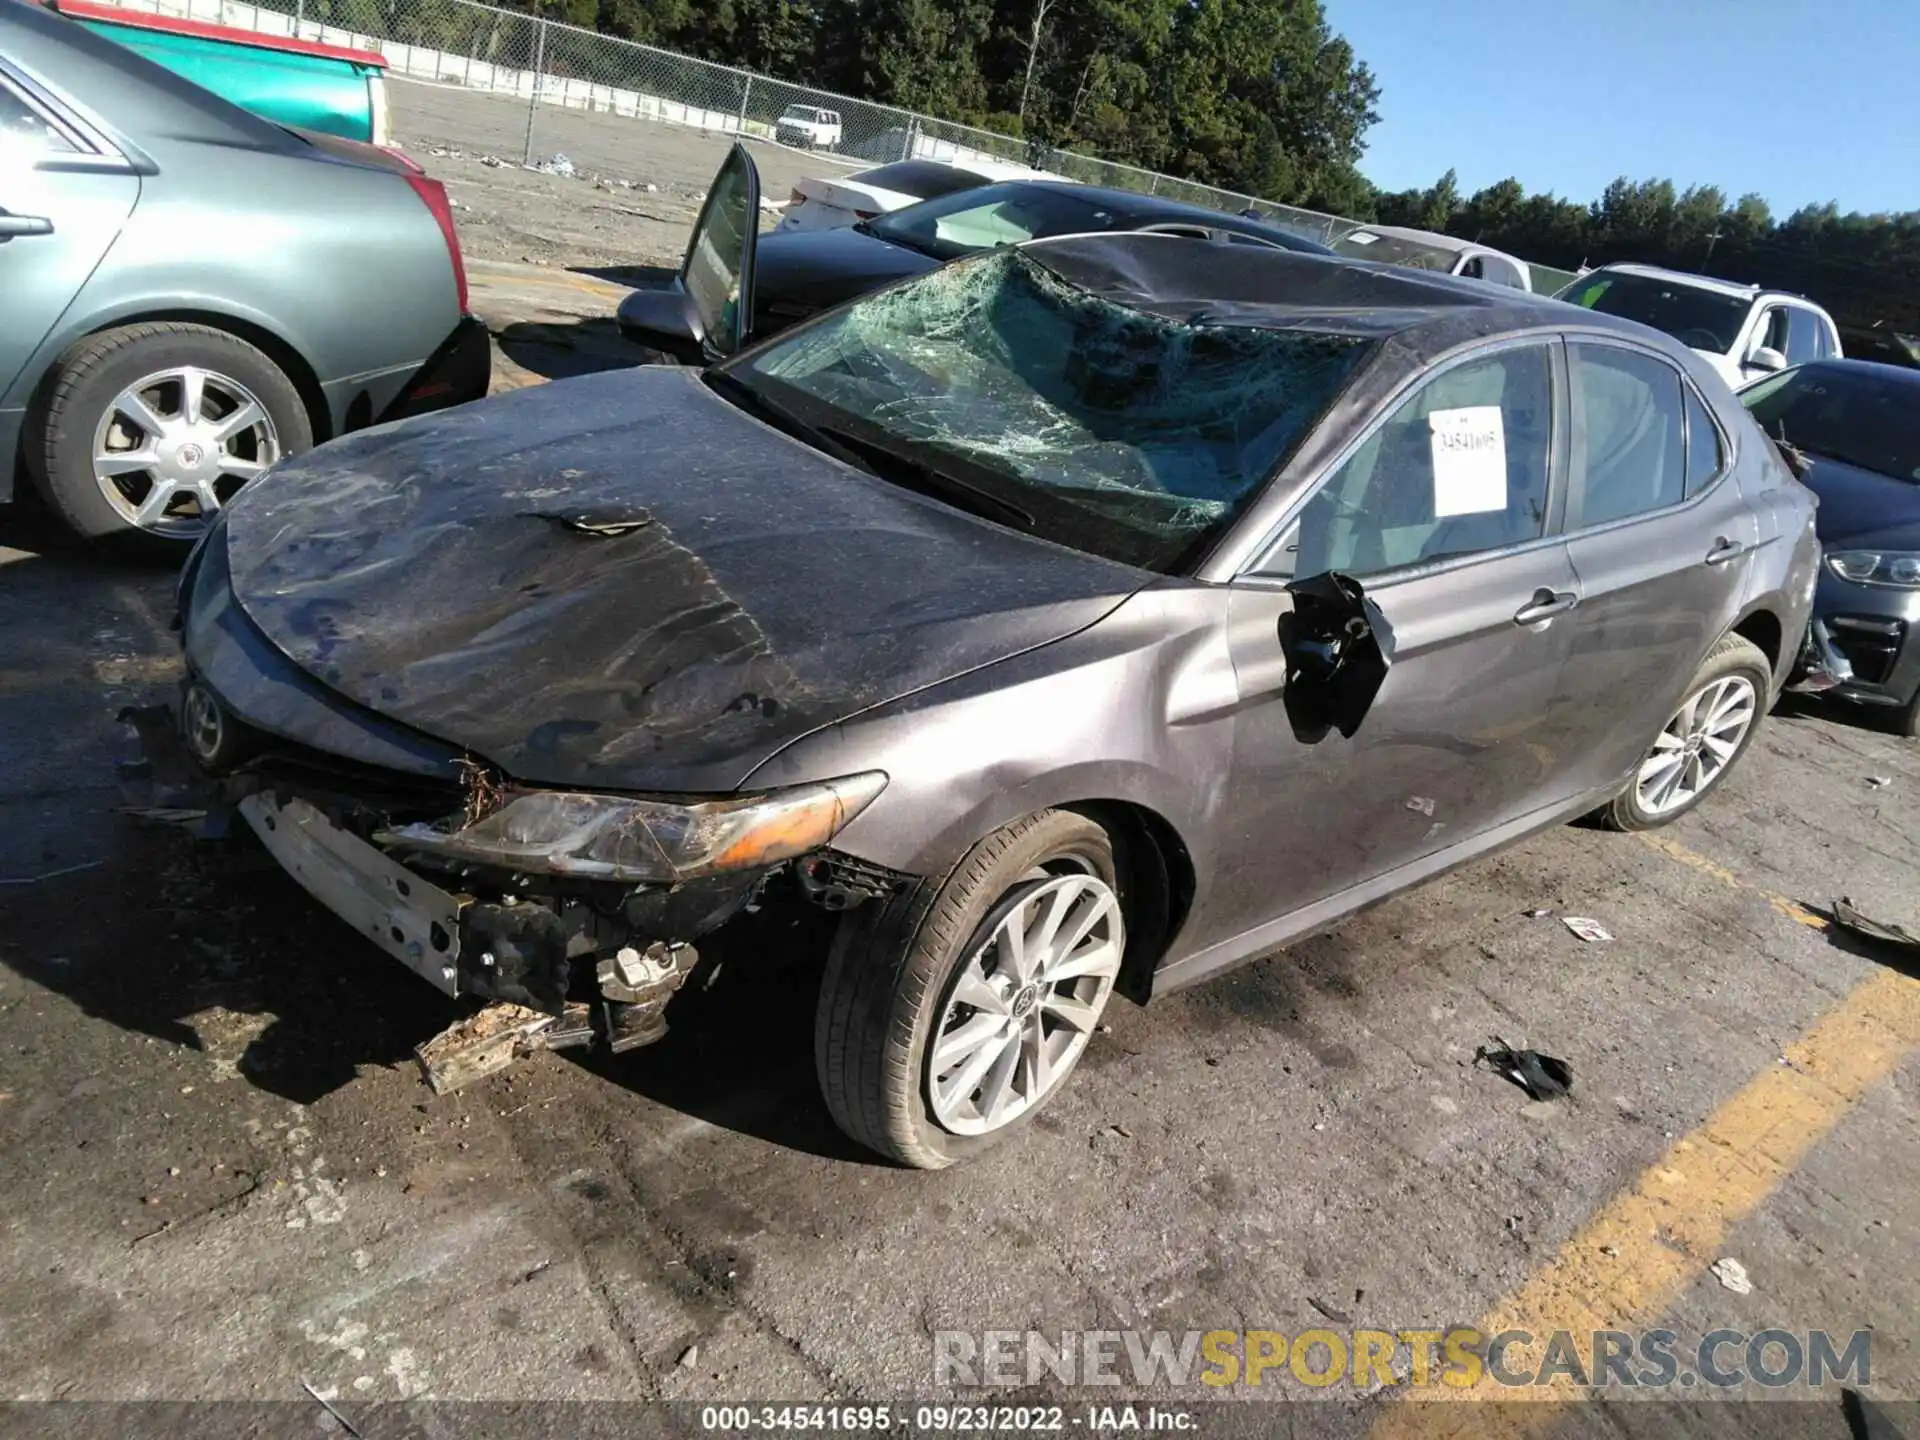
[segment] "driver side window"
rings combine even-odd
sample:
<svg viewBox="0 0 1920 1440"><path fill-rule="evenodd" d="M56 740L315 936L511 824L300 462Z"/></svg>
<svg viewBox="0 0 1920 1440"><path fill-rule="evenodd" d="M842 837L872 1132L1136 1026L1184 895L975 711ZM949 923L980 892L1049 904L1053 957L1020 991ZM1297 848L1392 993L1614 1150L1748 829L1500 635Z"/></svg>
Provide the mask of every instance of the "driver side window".
<svg viewBox="0 0 1920 1440"><path fill-rule="evenodd" d="M1493 550L1541 537L1545 528L1552 429L1553 391L1548 347L1543 343L1514 348L1443 371L1416 390L1322 483L1298 517L1296 543L1277 568L1298 577L1334 571L1362 576L1447 558Z"/></svg>

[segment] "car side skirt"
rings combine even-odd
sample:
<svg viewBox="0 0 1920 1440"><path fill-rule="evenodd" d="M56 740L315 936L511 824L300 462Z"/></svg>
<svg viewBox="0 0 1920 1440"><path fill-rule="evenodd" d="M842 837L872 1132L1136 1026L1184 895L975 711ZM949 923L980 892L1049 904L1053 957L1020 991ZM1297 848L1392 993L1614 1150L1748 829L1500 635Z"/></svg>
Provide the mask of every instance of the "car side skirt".
<svg viewBox="0 0 1920 1440"><path fill-rule="evenodd" d="M1618 782L1522 816L1472 839L1416 860L1160 968L1152 977L1152 995L1156 997L1205 981L1222 972L1322 932L1393 897L1595 809L1618 794L1626 776Z"/></svg>

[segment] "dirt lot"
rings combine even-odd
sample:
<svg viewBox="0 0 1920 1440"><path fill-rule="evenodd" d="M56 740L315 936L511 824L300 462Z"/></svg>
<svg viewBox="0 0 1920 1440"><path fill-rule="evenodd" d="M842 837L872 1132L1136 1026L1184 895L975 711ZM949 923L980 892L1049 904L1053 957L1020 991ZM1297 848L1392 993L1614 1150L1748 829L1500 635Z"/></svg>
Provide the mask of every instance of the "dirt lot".
<svg viewBox="0 0 1920 1440"><path fill-rule="evenodd" d="M448 1098L424 1090L409 1054L451 1018L439 997L346 931L247 849L201 848L118 815L119 707L152 696L177 673L165 572L77 556L0 510L0 1336L0 1398L299 1400L307 1384L352 1418L390 1399L888 1399L933 1393L930 1336L937 1330L1556 1327L1668 1325L1688 1343L1712 1328L1873 1331L1870 1398L1920 1400L1912 1321L1920 1312L1920 989L1809 914L1844 893L1878 916L1920 928L1920 750L1843 713L1790 703L1711 804L1654 840L1559 829L1259 965L1140 1010L1118 1005L1070 1089L1023 1140L955 1173L910 1174L875 1165L839 1140L814 1089L810 1016L824 934L819 923L740 936L715 984L688 989L664 1044L603 1062L549 1055ZM700 171L719 143L639 129L627 178L655 177L674 201L443 158L476 256L549 265L476 265L476 300L500 338L502 383L526 383L624 359L601 323L620 287L567 269L674 256ZM1392 1430L1387 1396L1309 1387L1278 1371L1249 1396L1319 1400L1261 1426L1310 1434ZM1692 1433L1848 1436L1840 1391L1797 1388L1782 1403L1696 1415ZM1474 1422L1471 1433L1676 1434L1670 1411L1624 1404ZM1572 1099L1538 1104L1470 1062L1494 1034L1568 1059ZM459 128L447 97L400 118L408 141L513 149ZM1724 1256L1744 1263L1752 1293L1729 1290L1707 1268ZM618 155L565 137L550 147L610 167ZM1594 916L1614 938L1585 944L1561 922Z"/></svg>
<svg viewBox="0 0 1920 1440"><path fill-rule="evenodd" d="M573 177L524 168L527 106L509 99L440 86L394 82L394 136L435 175L446 182L457 207L463 243L469 253L482 259L576 266L677 265L706 188L733 143L733 137L634 119L541 106L536 116L532 161L540 166L563 156L576 168ZM848 169L847 162L754 140L748 143L761 176L763 200L783 202L796 179Z"/></svg>

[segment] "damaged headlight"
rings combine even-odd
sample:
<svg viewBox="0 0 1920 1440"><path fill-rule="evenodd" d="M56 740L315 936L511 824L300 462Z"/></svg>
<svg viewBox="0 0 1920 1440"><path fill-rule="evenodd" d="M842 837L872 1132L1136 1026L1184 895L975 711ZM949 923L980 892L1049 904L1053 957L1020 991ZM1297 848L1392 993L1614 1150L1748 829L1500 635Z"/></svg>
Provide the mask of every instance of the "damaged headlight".
<svg viewBox="0 0 1920 1440"><path fill-rule="evenodd" d="M449 830L430 824L411 825L375 836L382 844L519 871L615 881L672 883L713 873L759 868L824 846L879 795L888 781L882 772L869 773L747 797L682 804L665 801L559 791L522 792L476 822Z"/></svg>

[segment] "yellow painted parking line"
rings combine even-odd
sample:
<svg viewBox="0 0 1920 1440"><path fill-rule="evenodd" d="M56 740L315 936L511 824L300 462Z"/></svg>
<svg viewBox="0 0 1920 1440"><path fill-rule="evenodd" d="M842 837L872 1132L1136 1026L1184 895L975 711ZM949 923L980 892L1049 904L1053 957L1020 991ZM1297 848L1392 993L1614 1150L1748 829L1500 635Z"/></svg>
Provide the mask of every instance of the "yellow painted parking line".
<svg viewBox="0 0 1920 1440"><path fill-rule="evenodd" d="M1758 895L1767 900L1775 911L1797 923L1818 929L1828 929L1828 920L1795 901L1745 882L1731 871L1665 835L1649 832L1638 832L1636 838L1654 850L1734 888Z"/></svg>
<svg viewBox="0 0 1920 1440"><path fill-rule="evenodd" d="M613 282L566 272L541 271L528 267L498 268L475 262L469 266L469 282L475 289L491 284L515 286L526 285L575 290L611 298L625 295L632 287Z"/></svg>
<svg viewBox="0 0 1920 1440"><path fill-rule="evenodd" d="M1554 1331L1568 1331L1580 1346L1593 1331L1644 1328L1655 1324L1718 1257L1733 1226L1751 1214L1868 1093L1920 1046L1920 980L1883 969L1851 991L1760 1073L1583 1225L1552 1259L1477 1323L1482 1336L1522 1330L1537 1339L1508 1349L1509 1371L1535 1372ZM1565 1379L1523 1389L1500 1386L1490 1375L1468 1390L1424 1389L1403 1399L1534 1401L1490 1410L1480 1407L1390 1404L1372 1430L1373 1437L1459 1437L1480 1440L1541 1434L1580 1393ZM1746 884L1713 862L1659 836L1640 838L1681 863L1768 898L1789 918L1825 927L1826 921L1788 900Z"/></svg>

